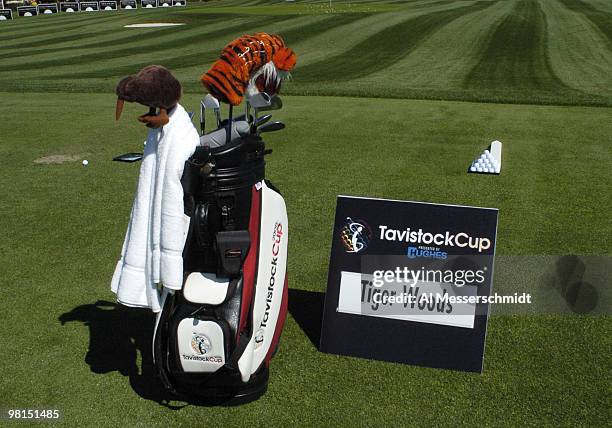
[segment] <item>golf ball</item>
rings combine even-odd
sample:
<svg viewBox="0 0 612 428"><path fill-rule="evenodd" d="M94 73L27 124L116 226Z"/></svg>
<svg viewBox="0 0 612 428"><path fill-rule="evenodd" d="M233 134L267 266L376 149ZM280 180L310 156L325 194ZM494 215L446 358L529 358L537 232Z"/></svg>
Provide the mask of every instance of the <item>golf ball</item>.
<svg viewBox="0 0 612 428"><path fill-rule="evenodd" d="M86 159L82 161L82 164L85 166L87 166L89 162L88 163L88 159L87 161Z"/></svg>
<svg viewBox="0 0 612 428"><path fill-rule="evenodd" d="M471 167L470 168L471 173L472 172L476 172L476 168L477 167L473 166Z"/></svg>
<svg viewBox="0 0 612 428"><path fill-rule="evenodd" d="M477 168L477 172L483 172L483 168L480 166L478 167Z"/></svg>

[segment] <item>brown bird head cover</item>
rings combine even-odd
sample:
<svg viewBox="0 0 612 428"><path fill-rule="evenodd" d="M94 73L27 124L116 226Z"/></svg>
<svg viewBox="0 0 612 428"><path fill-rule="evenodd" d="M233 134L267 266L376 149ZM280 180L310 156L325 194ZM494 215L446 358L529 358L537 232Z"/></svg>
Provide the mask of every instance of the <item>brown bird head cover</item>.
<svg viewBox="0 0 612 428"><path fill-rule="evenodd" d="M116 121L120 118L125 101L130 102L137 102L150 108L149 112L145 115L139 116L138 120L150 127L157 128L166 124L170 120L167 115L167 111L173 108L178 102L182 94L182 88L180 83L172 74L169 70L162 66L158 65L151 65L140 70L137 74L126 77L120 81L116 88L117 101L116 108ZM158 107L160 110L159 114L155 114Z"/></svg>
<svg viewBox="0 0 612 428"><path fill-rule="evenodd" d="M280 36L261 32L254 35L245 35L229 43L223 50L220 57L206 73L202 75L200 80L210 94L221 101L235 106L240 104L245 94L251 96L258 92L265 92L271 95L277 94L280 89L282 78L287 77L296 64L297 57L293 50L287 47Z"/></svg>

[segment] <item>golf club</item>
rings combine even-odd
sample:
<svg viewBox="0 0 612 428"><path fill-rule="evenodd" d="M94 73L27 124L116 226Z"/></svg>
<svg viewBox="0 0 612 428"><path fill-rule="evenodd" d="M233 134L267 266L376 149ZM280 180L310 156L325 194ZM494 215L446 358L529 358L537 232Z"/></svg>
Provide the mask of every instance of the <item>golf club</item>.
<svg viewBox="0 0 612 428"><path fill-rule="evenodd" d="M250 104L248 101L248 99L245 99L245 111L244 116L249 123L250 123L252 119L250 113Z"/></svg>
<svg viewBox="0 0 612 428"><path fill-rule="evenodd" d="M264 92L259 92L248 99L249 104L255 109L260 109L264 107L269 106L271 102L271 96Z"/></svg>
<svg viewBox="0 0 612 428"><path fill-rule="evenodd" d="M205 134L205 111L206 107L203 100L201 100L200 103L200 127L201 135Z"/></svg>
<svg viewBox="0 0 612 428"><path fill-rule="evenodd" d="M253 117L252 115L249 115L248 120L244 113L234 118L234 122L242 121L246 121L247 122L252 123L254 118ZM223 124L223 121L222 122Z"/></svg>
<svg viewBox="0 0 612 428"><path fill-rule="evenodd" d="M271 114L267 114L265 115L260 117L253 122L253 125L256 127L260 126L264 124L270 120L272 116Z"/></svg>
<svg viewBox="0 0 612 428"><path fill-rule="evenodd" d="M259 111L265 111L276 110L281 109L283 105L280 96L276 95L273 95L269 100L268 104L258 108Z"/></svg>
<svg viewBox="0 0 612 428"><path fill-rule="evenodd" d="M228 144L232 139L232 133L233 125L232 127L233 117L233 105L229 103L229 108L227 124L226 129L226 144Z"/></svg>
<svg viewBox="0 0 612 428"><path fill-rule="evenodd" d="M257 136L258 135L265 132L271 132L281 130L285 128L285 124L279 121L274 121L276 122L271 122L264 125L258 128L257 132Z"/></svg>
<svg viewBox="0 0 612 428"><path fill-rule="evenodd" d="M220 125L221 120L220 111L220 104L218 100L210 94L208 94L204 97L203 101L205 108L211 109L214 111L217 121L217 127L221 126Z"/></svg>
<svg viewBox="0 0 612 428"><path fill-rule="evenodd" d="M128 153L114 157L113 160L114 161L130 163L140 161L143 157L143 153L142 153L130 152L132 153Z"/></svg>
<svg viewBox="0 0 612 428"><path fill-rule="evenodd" d="M224 126L201 136L200 139L200 145L212 148L219 147L225 145L227 140L227 131L228 127L226 123ZM250 124L243 120L239 121L233 121L231 125L231 142L235 141L243 136L248 135L250 131Z"/></svg>
<svg viewBox="0 0 612 428"><path fill-rule="evenodd" d="M270 120L272 116L271 114L267 114L265 115L260 117L254 120L251 125L250 129L251 129L250 133L254 135L257 133L257 128Z"/></svg>
<svg viewBox="0 0 612 428"><path fill-rule="evenodd" d="M260 92L252 96L247 99L247 105L253 106L254 112L254 119L257 120L258 116L258 110L264 107L269 106L271 97L267 93L263 92Z"/></svg>

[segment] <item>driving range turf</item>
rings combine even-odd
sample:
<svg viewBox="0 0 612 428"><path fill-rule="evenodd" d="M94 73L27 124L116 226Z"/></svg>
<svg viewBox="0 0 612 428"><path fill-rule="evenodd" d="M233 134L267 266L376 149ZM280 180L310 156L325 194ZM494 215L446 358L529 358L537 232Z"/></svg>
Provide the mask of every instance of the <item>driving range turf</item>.
<svg viewBox="0 0 612 428"><path fill-rule="evenodd" d="M609 255L612 160L612 82L611 5L603 0L513 0L493 1L332 2L311 2L221 1L182 9L46 16L0 23L0 115L1 216L0 343L0 408L60 408L66 426L399 425L560 425L604 426L610 421L610 317L602 315L539 315L491 316L488 329L484 373L477 375L321 354L315 344L326 279L336 194L344 194L500 208L497 255ZM231 38L256 31L279 32L300 56L293 80L284 84L284 108L272 116L287 123L287 130L265 136L273 153L267 160L267 175L286 197L290 226L290 312L278 355L273 360L268 393L257 402L235 408L187 406L174 411L157 403L163 395L153 373L149 353L152 316L146 311L120 309L108 287L127 224L139 166L110 162L116 154L141 150L145 131L134 119L146 108L129 104L120 123L114 123L114 88L119 78L153 62L169 66L185 85L184 106L192 111L203 94L196 80ZM473 158L495 138L504 142L503 170L499 177L465 174ZM163 29L123 29L127 23L184 22L189 25ZM39 164L33 161L53 155L73 155L90 163Z"/></svg>

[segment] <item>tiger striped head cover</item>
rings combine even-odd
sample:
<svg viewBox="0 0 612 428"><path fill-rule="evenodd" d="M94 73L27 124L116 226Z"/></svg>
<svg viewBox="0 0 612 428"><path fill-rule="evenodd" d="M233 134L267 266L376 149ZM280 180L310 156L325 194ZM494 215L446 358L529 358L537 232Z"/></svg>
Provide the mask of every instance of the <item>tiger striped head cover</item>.
<svg viewBox="0 0 612 428"><path fill-rule="evenodd" d="M280 36L261 32L254 35L245 35L229 43L223 50L220 57L206 73L202 75L200 80L210 94L219 100L235 106L241 103L245 95L252 96L259 92L265 92L272 96L280 91L282 78L289 77L289 73L295 65L297 57L293 50L287 47Z"/></svg>

